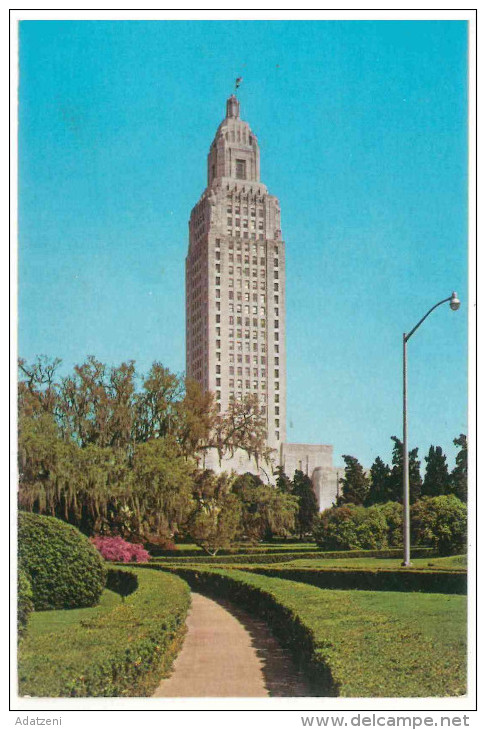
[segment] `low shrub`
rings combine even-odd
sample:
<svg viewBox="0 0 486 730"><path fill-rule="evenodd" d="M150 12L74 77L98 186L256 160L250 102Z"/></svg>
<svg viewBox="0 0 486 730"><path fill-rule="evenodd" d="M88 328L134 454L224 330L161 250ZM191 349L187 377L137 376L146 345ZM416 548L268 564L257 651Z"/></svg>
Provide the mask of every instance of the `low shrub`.
<svg viewBox="0 0 486 730"><path fill-rule="evenodd" d="M128 571L138 580L138 588L123 601L117 602L113 609L99 613L99 607L80 611L77 621L64 627L59 623L58 611L34 614L32 624L19 652L19 694L40 697L110 697L151 696L162 676L167 674L182 644L185 632L185 619L190 602L189 586L177 576L145 569L135 568ZM49 621L53 626L49 632Z"/></svg>
<svg viewBox="0 0 486 730"><path fill-rule="evenodd" d="M17 616L18 636L20 640L23 637L26 631L29 616L33 610L33 596L31 583L25 571L19 566L17 577Z"/></svg>
<svg viewBox="0 0 486 730"><path fill-rule="evenodd" d="M125 563L134 562L147 562L150 556L147 550L140 544L129 543L119 536L113 537L96 536L90 540L105 560L112 562L121 562Z"/></svg>
<svg viewBox="0 0 486 730"><path fill-rule="evenodd" d="M124 600L126 596L132 594L138 587L138 579L136 574L125 570L109 569L107 574L106 587L114 592L119 594L122 598Z"/></svg>
<svg viewBox="0 0 486 730"><path fill-rule="evenodd" d="M104 562L99 553L86 537L73 526L56 518L25 512L19 512L18 545L19 561L28 576L32 586L34 609L39 610L93 606L98 602L105 583L106 573Z"/></svg>
<svg viewBox="0 0 486 730"><path fill-rule="evenodd" d="M415 503L411 509L411 523L413 539L419 544L431 545L438 551L439 555L448 555L465 553L467 549L467 506L454 495L443 495L434 497L425 497Z"/></svg>

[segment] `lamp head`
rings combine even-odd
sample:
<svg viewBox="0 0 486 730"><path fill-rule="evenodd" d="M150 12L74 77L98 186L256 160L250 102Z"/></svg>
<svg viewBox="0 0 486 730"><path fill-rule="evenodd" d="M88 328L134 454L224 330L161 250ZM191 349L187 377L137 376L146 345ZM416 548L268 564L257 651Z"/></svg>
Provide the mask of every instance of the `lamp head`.
<svg viewBox="0 0 486 730"><path fill-rule="evenodd" d="M460 301L457 296L457 292L453 292L450 299L450 308L454 311L458 310L460 306Z"/></svg>

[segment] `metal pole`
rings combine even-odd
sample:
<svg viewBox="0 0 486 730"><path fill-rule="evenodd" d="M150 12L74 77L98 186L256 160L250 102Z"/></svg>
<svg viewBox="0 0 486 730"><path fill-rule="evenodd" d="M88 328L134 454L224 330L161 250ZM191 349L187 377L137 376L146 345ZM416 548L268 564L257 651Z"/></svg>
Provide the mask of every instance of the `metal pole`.
<svg viewBox="0 0 486 730"><path fill-rule="evenodd" d="M406 567L410 566L410 517L409 494L409 468L408 445L407 408L407 336L405 332L403 335L403 541L404 553L402 565Z"/></svg>
<svg viewBox="0 0 486 730"><path fill-rule="evenodd" d="M411 565L410 558L410 519L409 474L408 439L407 414L407 342L428 316L439 306L449 301L452 310L458 310L460 303L456 292L453 292L451 296L440 301L431 308L422 318L409 333L403 333L403 538L404 556L402 566L407 567Z"/></svg>

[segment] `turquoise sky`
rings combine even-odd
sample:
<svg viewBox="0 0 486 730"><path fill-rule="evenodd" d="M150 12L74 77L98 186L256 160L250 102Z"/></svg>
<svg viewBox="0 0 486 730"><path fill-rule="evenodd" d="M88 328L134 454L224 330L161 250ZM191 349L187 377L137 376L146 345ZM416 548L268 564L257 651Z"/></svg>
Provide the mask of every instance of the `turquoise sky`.
<svg viewBox="0 0 486 730"><path fill-rule="evenodd" d="M460 21L333 21L253 22L23 21L20 28L19 185L19 355L29 360L41 353L62 358L65 372L91 354L112 365L133 358L142 373L157 359L177 373L185 367L184 270L190 211L205 187L206 155L237 75L244 78L239 94L243 116L260 139L262 180L281 201L283 235L287 246L288 441L334 444L337 464L342 453L356 455L367 467L377 455L390 460L392 435L401 433L401 338L435 302L457 290L464 305L454 314L446 305L435 311L409 343L410 443L419 446L421 458L430 444L442 445L453 465L453 437L467 430L467 23Z"/></svg>

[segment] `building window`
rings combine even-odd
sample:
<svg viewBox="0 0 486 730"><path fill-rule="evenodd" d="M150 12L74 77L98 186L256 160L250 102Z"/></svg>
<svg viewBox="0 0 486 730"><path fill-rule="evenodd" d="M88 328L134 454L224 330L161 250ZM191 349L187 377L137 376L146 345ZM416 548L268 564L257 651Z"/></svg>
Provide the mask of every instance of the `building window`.
<svg viewBox="0 0 486 730"><path fill-rule="evenodd" d="M278 320L274 320L274 328L277 329L278 329L279 325L279 321Z"/></svg>
<svg viewBox="0 0 486 730"><path fill-rule="evenodd" d="M276 394L274 397L275 403L279 403L279 394Z"/></svg>
<svg viewBox="0 0 486 730"><path fill-rule="evenodd" d="M236 159L236 178L239 179L246 179L246 160Z"/></svg>
<svg viewBox="0 0 486 730"><path fill-rule="evenodd" d="M216 385L219 386L221 385L221 380L220 378L216 378Z"/></svg>
<svg viewBox="0 0 486 730"><path fill-rule="evenodd" d="M220 314L217 314L216 317L216 322L219 323L220 323Z"/></svg>
<svg viewBox="0 0 486 730"><path fill-rule="evenodd" d="M275 425L278 429L279 425L279 419L275 419Z"/></svg>
<svg viewBox="0 0 486 730"><path fill-rule="evenodd" d="M275 432L276 438L278 441L279 439L279 431L277 431Z"/></svg>
<svg viewBox="0 0 486 730"><path fill-rule="evenodd" d="M275 390L279 390L279 383L277 380L275 383Z"/></svg>
<svg viewBox="0 0 486 730"><path fill-rule="evenodd" d="M275 415L279 415L279 408L277 405L275 408Z"/></svg>

